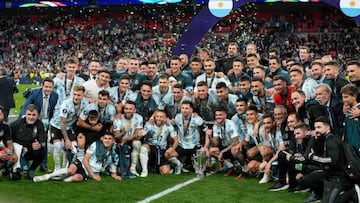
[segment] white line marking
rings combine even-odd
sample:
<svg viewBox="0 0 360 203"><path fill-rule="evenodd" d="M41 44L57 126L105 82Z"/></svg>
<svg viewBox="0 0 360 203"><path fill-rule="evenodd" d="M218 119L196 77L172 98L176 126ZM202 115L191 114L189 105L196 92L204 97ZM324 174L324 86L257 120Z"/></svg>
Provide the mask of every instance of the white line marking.
<svg viewBox="0 0 360 203"><path fill-rule="evenodd" d="M177 190L181 189L181 188L193 183L202 179L203 178L198 178L196 177L194 178L182 183L180 183L174 186L163 191L148 197L143 200L142 200L137 203L148 203L152 201L160 198L168 194ZM214 173L209 173L211 174L207 174L206 177L212 174Z"/></svg>

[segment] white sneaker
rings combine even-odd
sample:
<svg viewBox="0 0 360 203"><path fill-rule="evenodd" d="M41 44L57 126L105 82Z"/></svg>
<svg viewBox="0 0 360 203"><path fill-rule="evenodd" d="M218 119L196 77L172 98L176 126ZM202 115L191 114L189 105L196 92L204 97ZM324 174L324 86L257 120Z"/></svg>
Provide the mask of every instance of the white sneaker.
<svg viewBox="0 0 360 203"><path fill-rule="evenodd" d="M47 174L40 176L36 176L33 178L33 182L39 182L46 181L50 179L50 176Z"/></svg>
<svg viewBox="0 0 360 203"><path fill-rule="evenodd" d="M263 177L259 182L259 184L262 184L270 182L271 178L271 176L268 176L265 172L263 176Z"/></svg>
<svg viewBox="0 0 360 203"><path fill-rule="evenodd" d="M355 189L358 200L359 203L360 201L360 188L358 184L353 185L355 186Z"/></svg>
<svg viewBox="0 0 360 203"><path fill-rule="evenodd" d="M180 175L182 171L183 165L181 162L180 164L176 166L174 170L174 174L179 175Z"/></svg>
<svg viewBox="0 0 360 203"><path fill-rule="evenodd" d="M148 175L148 171L142 171L142 172L140 176L141 177L147 177Z"/></svg>
<svg viewBox="0 0 360 203"><path fill-rule="evenodd" d="M139 175L136 170L137 169L130 168L130 173L135 174L133 175L139 176Z"/></svg>

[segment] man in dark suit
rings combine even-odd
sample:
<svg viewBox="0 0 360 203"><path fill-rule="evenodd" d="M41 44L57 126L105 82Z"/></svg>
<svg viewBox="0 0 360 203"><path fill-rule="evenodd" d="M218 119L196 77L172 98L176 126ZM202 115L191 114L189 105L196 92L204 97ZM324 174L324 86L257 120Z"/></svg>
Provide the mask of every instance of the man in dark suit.
<svg viewBox="0 0 360 203"><path fill-rule="evenodd" d="M9 78L6 77L6 70L2 68L1 70L0 68L0 105L4 107L4 121L7 121L10 110L10 109L15 107L15 103L14 99L13 94L18 93L18 90L16 84L13 79Z"/></svg>
<svg viewBox="0 0 360 203"><path fill-rule="evenodd" d="M20 114L20 117L24 116L28 105L30 104L34 104L37 108L39 112L39 119L43 122L46 133L49 128L49 121L53 116L54 110L58 100L58 95L57 93L53 91L54 83L52 79L50 78L45 78L42 83L42 87L37 89L34 89L26 100L22 107ZM41 163L40 170L45 172L49 172L46 165L47 165L47 156L45 156L45 160ZM45 150L46 155L47 154L47 150Z"/></svg>
<svg viewBox="0 0 360 203"><path fill-rule="evenodd" d="M342 75L339 71L339 65L338 63L334 61L331 61L324 64L325 74L326 78L328 79L326 83L331 87L332 91L332 95L336 96L341 99L342 97L341 92L341 88L348 84L350 84L350 81L347 80L344 75Z"/></svg>
<svg viewBox="0 0 360 203"><path fill-rule="evenodd" d="M343 135L343 131L344 129L343 124L345 117L344 113L343 112L343 101L339 98L337 96L333 95L331 87L327 84L324 83L320 84L316 87L316 98L320 105L324 106L326 110L326 115L329 119L333 130L337 135L341 136Z"/></svg>

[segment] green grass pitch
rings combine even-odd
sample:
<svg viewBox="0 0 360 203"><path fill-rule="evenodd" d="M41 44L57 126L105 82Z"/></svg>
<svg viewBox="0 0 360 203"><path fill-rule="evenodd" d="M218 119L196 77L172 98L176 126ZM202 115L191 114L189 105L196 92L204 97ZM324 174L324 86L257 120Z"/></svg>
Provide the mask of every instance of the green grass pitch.
<svg viewBox="0 0 360 203"><path fill-rule="evenodd" d="M59 181L52 181L37 183L33 183L24 176L20 181L12 181L6 180L0 181L0 203L4 202L11 203L24 203L73 202L79 203L106 202L136 202L167 189L173 186L191 179L195 177L194 173L185 173L177 175L162 176L158 174L151 174L146 178L139 178L128 180L116 181L109 177L103 177L101 182L90 180L80 183L66 183ZM187 203L198 202L215 202L262 203L266 202L287 203L302 203L309 193L299 194L288 193L287 191L275 192L269 192L267 188L274 183L258 185L258 179L251 178L240 181L236 181L234 176L224 178L222 174L213 174L154 201L163 203L174 202L183 202ZM24 100L22 93L29 85L18 85L20 92L15 95L16 103L16 108L13 113L17 115ZM49 168L53 168L52 156L49 156ZM37 176L43 173L36 171Z"/></svg>

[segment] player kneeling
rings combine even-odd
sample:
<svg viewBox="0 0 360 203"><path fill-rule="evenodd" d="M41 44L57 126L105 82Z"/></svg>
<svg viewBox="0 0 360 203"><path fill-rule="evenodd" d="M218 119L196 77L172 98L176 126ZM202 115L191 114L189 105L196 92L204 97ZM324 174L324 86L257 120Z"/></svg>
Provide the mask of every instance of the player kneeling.
<svg viewBox="0 0 360 203"><path fill-rule="evenodd" d="M77 159L71 163L68 168L63 168L53 172L54 173L34 177L33 182L39 182L48 180L56 176L65 176L64 182L80 182L91 178L97 181L101 180L100 174L110 172L112 177L117 180L121 180L121 177L116 174L116 164L118 161L118 156L116 152L115 153L114 136L111 134L105 134L102 141L97 141L91 144L87 150L83 160L82 161Z"/></svg>

